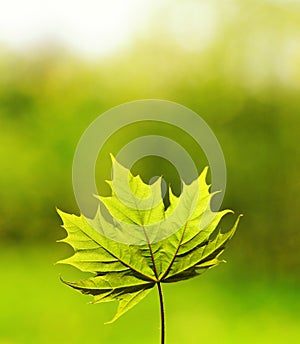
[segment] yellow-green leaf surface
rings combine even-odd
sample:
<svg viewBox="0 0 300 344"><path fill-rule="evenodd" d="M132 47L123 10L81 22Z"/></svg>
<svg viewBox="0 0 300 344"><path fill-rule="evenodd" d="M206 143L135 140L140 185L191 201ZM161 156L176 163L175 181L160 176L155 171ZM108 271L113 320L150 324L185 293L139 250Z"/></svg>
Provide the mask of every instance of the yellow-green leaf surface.
<svg viewBox="0 0 300 344"><path fill-rule="evenodd" d="M206 183L207 167L196 180L189 185L183 184L181 195L177 197L169 190L169 207L165 209L161 194L160 178L152 185L145 184L139 176L134 176L124 167L113 159L113 179L108 182L112 191L110 197L99 197L100 207L94 219L87 219L83 215L79 216L71 215L58 210L67 234L66 238L59 240L73 246L74 254L70 257L58 262L71 265L85 272L93 273L92 277L76 282L63 282L84 294L88 294L94 296L94 303L118 301L119 305L116 314L110 322L114 321L142 300L152 289L156 284L167 283L184 280L194 277L222 262L219 258L228 242L235 233L240 217L238 217L233 227L223 234L217 228L223 216L233 211L226 210L215 213L210 210L210 201L213 195L209 190L210 186ZM104 206L110 217L108 219L100 208Z"/></svg>

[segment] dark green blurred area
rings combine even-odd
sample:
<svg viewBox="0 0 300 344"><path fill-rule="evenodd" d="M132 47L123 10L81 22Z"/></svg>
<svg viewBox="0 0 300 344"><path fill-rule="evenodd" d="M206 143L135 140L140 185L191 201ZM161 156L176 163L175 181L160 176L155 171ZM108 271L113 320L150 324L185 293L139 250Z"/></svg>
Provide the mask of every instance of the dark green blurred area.
<svg viewBox="0 0 300 344"><path fill-rule="evenodd" d="M45 264L60 259L67 249L58 248L54 241L64 236L55 210L56 206L68 212L79 213L72 189L72 159L78 140L88 125L99 115L112 107L132 100L154 98L170 100L183 104L199 114L213 130L222 147L227 164L228 182L223 206L244 214L240 227L225 256L231 266L227 286L229 295L210 290L207 296L226 298L225 305L245 301L244 307L249 311L247 297L267 303L260 317L270 322L264 335L257 343L282 343L279 338L269 341L278 322L286 321L285 331L291 333L290 342L296 342L296 321L299 317L299 303L295 288L299 285L299 256L300 234L299 228L300 180L299 176L300 80L300 52L299 48L300 22L300 9L296 6L271 5L266 2L252 13L246 8L220 23L223 28L220 35L203 50L185 50L166 37L159 35L159 29L147 40L139 40L131 47L121 53L94 61L87 61L56 48L25 55L3 51L0 57L0 148L1 158L0 181L0 236L3 255L8 256L15 250L18 258L4 260L4 276L10 276L8 262L12 262L11 269L25 275L26 267L20 268L23 249L35 247L33 260L24 254L28 264L44 252L52 252L51 258ZM114 136L101 152L96 171L100 193L108 193L103 180L109 178L110 169L109 152L116 154L123 144L135 137L146 134L163 133L163 129L137 126ZM178 188L178 178L167 163L153 159L146 159L134 169L147 181L153 175L164 174L168 182ZM188 138L177 138L196 161L200 170L204 167L203 154ZM241 324L233 338L222 322L224 343L247 343L238 339L248 331ZM252 322L259 305L246 315L241 307L229 316L234 323L235 316L244 314L246 323ZM105 330L107 342L116 343L118 339ZM264 299L274 286L273 296L279 303ZM28 338L0 343L32 343ZM208 285L214 286L222 281L213 277L208 280ZM242 290L235 300L231 300L238 291L235 281L239 281ZM170 321L181 323L174 309ZM37 343L48 342L38 335L32 342ZM206 318L208 329L216 319L211 314L211 322ZM277 321L271 318L272 311L279 315ZM176 139L176 133L168 130L168 135ZM95 315L102 306L92 307ZM102 316L99 326L110 316ZM248 280L256 286L247 289ZM58 277L59 267L55 275L51 269L52 278ZM35 273L46 266L34 267ZM220 273L221 269L208 273L212 275ZM197 281L192 281L193 288L197 288ZM132 326L129 321L120 326ZM205 285L206 274L200 282ZM63 289L66 295L74 292ZM17 313L21 320L26 315ZM57 290L51 297L60 295ZM78 295L77 305L82 301ZM73 303L68 298L68 307ZM172 297L167 301L172 305Z"/></svg>

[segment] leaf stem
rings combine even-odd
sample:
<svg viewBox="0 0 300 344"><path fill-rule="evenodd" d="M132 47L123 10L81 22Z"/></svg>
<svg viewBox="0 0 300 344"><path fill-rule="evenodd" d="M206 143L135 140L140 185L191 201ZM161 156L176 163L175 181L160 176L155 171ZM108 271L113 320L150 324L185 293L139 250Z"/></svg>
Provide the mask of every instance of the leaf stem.
<svg viewBox="0 0 300 344"><path fill-rule="evenodd" d="M161 344L164 344L165 342L165 320L164 303L162 289L161 282L159 281L158 280L157 284L159 296L160 309L161 327Z"/></svg>
<svg viewBox="0 0 300 344"><path fill-rule="evenodd" d="M145 227L142 223L142 218L139 210L138 210L143 230L149 249L153 266L154 273L156 277L157 281L156 283L158 288L159 297L160 309L161 329L161 344L165 344L165 321L164 302L163 297L162 288L155 262L155 260L153 252L149 238Z"/></svg>

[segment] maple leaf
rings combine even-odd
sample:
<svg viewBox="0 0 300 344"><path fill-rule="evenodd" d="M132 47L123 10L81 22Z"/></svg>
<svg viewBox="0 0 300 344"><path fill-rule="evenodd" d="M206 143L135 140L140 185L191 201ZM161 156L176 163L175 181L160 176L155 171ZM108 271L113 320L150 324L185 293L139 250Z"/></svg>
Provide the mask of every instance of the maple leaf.
<svg viewBox="0 0 300 344"><path fill-rule="evenodd" d="M162 306L163 305L161 284L184 280L194 277L215 266L222 262L219 258L226 245L235 233L240 217L236 221L232 228L223 234L217 228L223 216L233 211L229 210L213 212L210 207L210 201L214 194L209 192L210 186L206 183L207 167L203 171L197 179L187 186L184 182L181 194L177 198L169 188L169 207L165 209L161 193L161 178L151 185L145 184L139 176L133 176L130 171L113 159L113 178L109 183L112 193L110 197L104 197L98 196L100 203L110 215L109 219L100 209L94 219L88 219L82 215L78 216L68 214L57 210L63 221L63 226L67 233L67 237L61 240L74 248L74 255L57 263L69 264L85 272L93 273L92 277L76 282L62 281L67 285L85 294L93 295L95 303L115 301L119 301L117 312L109 323L114 321L138 303L157 285Z"/></svg>

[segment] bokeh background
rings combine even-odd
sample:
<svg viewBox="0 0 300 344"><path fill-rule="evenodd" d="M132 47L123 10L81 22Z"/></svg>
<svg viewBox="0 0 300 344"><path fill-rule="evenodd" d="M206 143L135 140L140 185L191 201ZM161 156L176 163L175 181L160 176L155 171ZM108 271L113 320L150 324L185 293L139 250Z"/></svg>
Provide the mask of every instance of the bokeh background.
<svg viewBox="0 0 300 344"><path fill-rule="evenodd" d="M13 1L1 4L0 25L0 143L1 162L0 177L0 265L1 269L0 344L46 343L159 343L159 312L156 291L113 325L102 325L113 316L116 304L89 305L90 299L64 286L59 280L59 275L72 279L82 275L69 267L54 266L54 262L67 256L71 251L66 245L54 242L65 235L55 210L56 206L68 212L78 213L71 180L73 154L80 136L93 119L106 110L121 103L138 99L155 98L170 100L183 104L201 115L213 130L223 149L227 164L228 177L227 190L223 205L245 215L238 232L223 256L228 262L196 279L165 286L168 343L295 343L300 341L299 255L300 235L299 227L300 181L299 177L300 73L300 1L277 0L121 1ZM151 133L163 134L165 129L145 125L130 128L114 135L101 153L96 172L100 194L108 193L103 181L109 174L109 151L115 153L132 138ZM156 158L148 158L138 162L134 168L147 182L152 175L163 174L178 193L178 176L169 164ZM190 151L200 170L204 167L203 153L187 138L166 127L167 136L174 138Z"/></svg>

